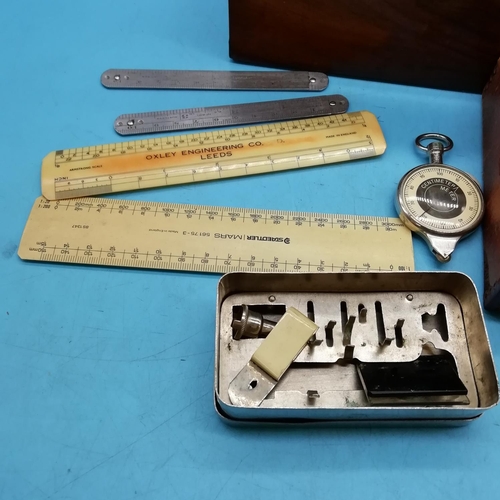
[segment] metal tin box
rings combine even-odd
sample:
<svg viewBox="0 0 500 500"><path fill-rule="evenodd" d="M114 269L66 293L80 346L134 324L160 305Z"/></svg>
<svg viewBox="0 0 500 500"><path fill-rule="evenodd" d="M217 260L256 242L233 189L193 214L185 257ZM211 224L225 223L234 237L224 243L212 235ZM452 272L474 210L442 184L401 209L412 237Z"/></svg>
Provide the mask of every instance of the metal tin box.
<svg viewBox="0 0 500 500"><path fill-rule="evenodd" d="M498 403L498 383L482 312L475 286L467 275L451 272L424 272L391 273L228 273L219 280L217 300L215 359L215 402L218 413L227 420L235 422L374 422L416 421L450 424L467 423ZM299 354L271 392L257 408L232 403L228 391L229 384L249 361L255 351L265 340L265 333L253 338L235 338L234 319L241 319L243 306L268 323L278 321L290 306L296 308L320 327L314 338Z"/></svg>

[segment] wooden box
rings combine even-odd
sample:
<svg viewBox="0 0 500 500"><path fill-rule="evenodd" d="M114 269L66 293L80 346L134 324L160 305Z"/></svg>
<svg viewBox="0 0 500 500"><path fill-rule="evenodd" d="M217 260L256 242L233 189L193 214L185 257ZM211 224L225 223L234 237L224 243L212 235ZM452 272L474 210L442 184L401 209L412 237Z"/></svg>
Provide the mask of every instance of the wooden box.
<svg viewBox="0 0 500 500"><path fill-rule="evenodd" d="M483 226L483 233L485 264L485 291L484 300L486 309L500 310L500 60L489 82L484 90L482 102L483 108L483 172L484 192L486 204L486 211Z"/></svg>
<svg viewBox="0 0 500 500"><path fill-rule="evenodd" d="M481 93L500 54L500 0L355 0L229 0L230 57L239 62L288 69L320 71L331 75L477 93Z"/></svg>

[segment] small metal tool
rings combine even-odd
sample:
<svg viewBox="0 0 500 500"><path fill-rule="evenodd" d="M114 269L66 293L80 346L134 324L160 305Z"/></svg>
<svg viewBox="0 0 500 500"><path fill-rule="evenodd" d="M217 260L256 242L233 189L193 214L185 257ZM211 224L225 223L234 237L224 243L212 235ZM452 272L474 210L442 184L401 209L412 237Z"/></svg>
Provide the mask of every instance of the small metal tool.
<svg viewBox="0 0 500 500"><path fill-rule="evenodd" d="M232 326L234 330L233 338L237 340L244 338L257 338L261 335L269 333L276 326L276 322L268 320L263 318L262 314L250 310L248 305L244 304L242 307L241 317L233 319Z"/></svg>
<svg viewBox="0 0 500 500"><path fill-rule="evenodd" d="M396 205L399 215L405 225L424 239L437 259L442 262L448 261L458 242L470 234L480 225L484 212L484 199L478 183L472 176L456 168L443 164L443 154L453 148L453 141L443 134L427 133L417 137L415 141L417 147L429 154L430 163L415 167L402 178L397 188ZM428 139L434 140L425 147L421 142Z"/></svg>
<svg viewBox="0 0 500 500"><path fill-rule="evenodd" d="M233 71L159 70L109 69L102 74L101 79L102 86L112 89L182 89L205 90L286 90L309 91L323 91L328 85L329 80L327 75L319 72L295 71Z"/></svg>
<svg viewBox="0 0 500 500"><path fill-rule="evenodd" d="M349 316L349 318L343 329L343 345L346 346L350 345L351 343L352 332L354 324L356 317L354 316Z"/></svg>
<svg viewBox="0 0 500 500"><path fill-rule="evenodd" d="M308 399L313 401L320 398L320 395L318 391L316 390L308 390L307 393L307 397Z"/></svg>
<svg viewBox="0 0 500 500"><path fill-rule="evenodd" d="M121 135L130 135L228 126L302 119L347 113L349 103L346 97L337 94L311 97L259 102L218 106L172 110L125 114L119 116L114 122L115 131Z"/></svg>

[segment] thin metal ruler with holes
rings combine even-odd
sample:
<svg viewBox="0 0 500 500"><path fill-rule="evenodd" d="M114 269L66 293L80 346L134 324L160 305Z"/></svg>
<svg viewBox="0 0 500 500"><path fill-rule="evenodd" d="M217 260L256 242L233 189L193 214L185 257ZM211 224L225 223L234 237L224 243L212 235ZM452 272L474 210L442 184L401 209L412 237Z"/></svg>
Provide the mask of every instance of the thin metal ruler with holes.
<svg viewBox="0 0 500 500"><path fill-rule="evenodd" d="M131 135L228 126L302 119L347 113L349 102L343 95L328 95L322 96L238 104L208 107L149 112L126 114L120 115L114 122L114 130L121 135Z"/></svg>
<svg viewBox="0 0 500 500"><path fill-rule="evenodd" d="M197 133L54 151L43 159L41 171L41 186L43 196L52 200L99 195L124 191L218 179L322 165L380 155L385 151L386 143L376 116L369 112L363 111L327 117Z"/></svg>
<svg viewBox="0 0 500 500"><path fill-rule="evenodd" d="M71 263L221 273L234 271L287 272L410 271L414 269L411 233L398 218L371 217L222 207L91 198L50 201L40 196L35 202L23 234L18 253L21 259Z"/></svg>
<svg viewBox="0 0 500 500"><path fill-rule="evenodd" d="M101 82L105 87L113 89L183 89L206 90L280 90L323 91L328 85L328 76L322 73L302 71L211 71L189 70L145 70L123 69L110 69L101 74Z"/></svg>

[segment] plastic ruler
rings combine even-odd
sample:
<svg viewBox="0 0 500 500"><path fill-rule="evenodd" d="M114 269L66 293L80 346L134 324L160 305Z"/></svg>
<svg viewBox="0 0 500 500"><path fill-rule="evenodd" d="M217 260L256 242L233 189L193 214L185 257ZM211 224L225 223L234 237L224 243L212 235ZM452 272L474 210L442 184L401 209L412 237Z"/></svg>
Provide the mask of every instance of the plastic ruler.
<svg viewBox="0 0 500 500"><path fill-rule="evenodd" d="M289 272L410 271L414 269L411 233L398 218L370 217L221 207L90 198L53 201L40 197L35 202L23 234L18 253L21 259L83 264L222 273L233 271Z"/></svg>
<svg viewBox="0 0 500 500"><path fill-rule="evenodd" d="M41 173L41 192L47 199L56 200L88 196L97 196L109 193L241 176L323 165L379 155L385 151L386 143L378 121L371 112L363 111L331 116L245 127L207 131L196 133L53 151L43 159Z"/></svg>

